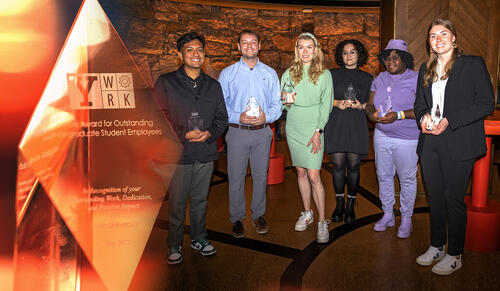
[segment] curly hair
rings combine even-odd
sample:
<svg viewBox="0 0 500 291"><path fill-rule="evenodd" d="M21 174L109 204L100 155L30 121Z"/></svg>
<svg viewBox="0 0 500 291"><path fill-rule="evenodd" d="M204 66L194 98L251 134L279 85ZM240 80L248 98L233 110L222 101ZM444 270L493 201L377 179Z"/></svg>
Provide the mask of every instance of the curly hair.
<svg viewBox="0 0 500 291"><path fill-rule="evenodd" d="M387 50L383 50L378 56L379 61L383 64L383 65L386 71L387 69L384 60L388 57L393 50L398 54L401 60L406 66L406 68L411 69L413 69L414 65L414 61L413 56L409 53L408 52L396 49L389 49Z"/></svg>
<svg viewBox="0 0 500 291"><path fill-rule="evenodd" d="M360 67L366 64L368 59L368 54L366 49L364 45L359 41L355 39L348 39L342 41L338 43L335 49L335 60L338 66L344 68L345 64L343 60L343 51L344 47L348 44L352 44L354 47L358 55L357 67Z"/></svg>
<svg viewBox="0 0 500 291"><path fill-rule="evenodd" d="M301 60L299 57L298 49L297 47L300 40L304 39L308 40L312 40L315 46L315 53L308 71L308 75L310 80L315 84L316 84L320 76L325 69L324 64L324 56L322 52L319 44L316 38L312 34L308 33L301 33L297 39L295 47L295 56L290 68L290 75L292 78L294 84L296 85L302 80L303 70L303 65Z"/></svg>

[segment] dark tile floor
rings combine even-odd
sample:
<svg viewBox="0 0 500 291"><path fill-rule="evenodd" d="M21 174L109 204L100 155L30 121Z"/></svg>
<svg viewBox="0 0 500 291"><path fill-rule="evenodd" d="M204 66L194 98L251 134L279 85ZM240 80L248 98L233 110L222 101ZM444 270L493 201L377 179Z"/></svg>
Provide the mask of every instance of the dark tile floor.
<svg viewBox="0 0 500 291"><path fill-rule="evenodd" d="M443 277L432 274L429 267L420 267L415 262L415 257L427 249L429 241L429 221L427 200L420 183L415 208L413 235L408 239L398 239L396 234L399 217L396 226L385 232L377 233L372 230L373 224L382 214L377 194L377 185L372 153L362 164L361 187L356 210L358 220L356 225L350 226L340 223L330 223L330 243L321 246L316 243L316 226L302 232L296 232L293 228L302 206L297 186L295 170L291 169L285 142L278 142L277 152L286 153L285 183L268 186L267 216L270 232L264 236L255 233L250 217L251 177L246 178L247 218L244 223L247 236L243 239L234 239L231 235L231 225L228 219L228 186L224 179L219 177L226 172L224 154L216 165L217 171L209 196L207 224L210 239L218 250L214 257L206 258L191 250L188 244L184 243L184 262L177 266L168 266L164 262L159 271L162 277L151 289L156 290L206 289L221 290L371 290L500 290L500 280L497 276L500 265L500 252L485 254L466 251L463 259L464 267L451 276ZM166 247L163 243L166 236L165 223L167 219L166 204L160 212L157 224L148 245L148 250L165 258ZM326 201L328 217L335 205L329 162L326 156L322 177L327 195ZM500 200L500 186L498 168L494 167L491 199ZM187 234L184 239L190 240Z"/></svg>

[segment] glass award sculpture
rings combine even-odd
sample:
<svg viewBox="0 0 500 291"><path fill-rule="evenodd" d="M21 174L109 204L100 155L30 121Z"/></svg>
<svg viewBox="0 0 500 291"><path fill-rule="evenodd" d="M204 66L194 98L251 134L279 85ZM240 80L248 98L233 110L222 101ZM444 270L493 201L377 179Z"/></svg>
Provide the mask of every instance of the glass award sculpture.
<svg viewBox="0 0 500 291"><path fill-rule="evenodd" d="M290 104L294 103L295 99L294 97L295 89L293 85L290 81L287 81L284 86L283 88L284 96L284 103L289 104Z"/></svg>
<svg viewBox="0 0 500 291"><path fill-rule="evenodd" d="M189 131L194 130L203 130L203 119L199 116L198 112L192 112L190 117L188 120L188 127Z"/></svg>
<svg viewBox="0 0 500 291"><path fill-rule="evenodd" d="M392 104L390 96L388 96L379 106L378 111L379 117L383 117L392 111Z"/></svg>
<svg viewBox="0 0 500 291"><path fill-rule="evenodd" d="M442 115L440 109L439 104L437 104L436 107L431 110L431 116L433 123L434 127L435 126L441 121L442 117Z"/></svg>
<svg viewBox="0 0 500 291"><path fill-rule="evenodd" d="M97 0L84 0L46 86L19 145L16 199L17 227L16 231L14 285L14 290L97 290L88 285L81 267L82 257L88 261L92 274L97 274L103 288L109 290L128 290L145 247L181 152L182 148L146 82L140 74L130 55Z"/></svg>
<svg viewBox="0 0 500 291"><path fill-rule="evenodd" d="M251 96L249 100L246 105L247 106L247 110L246 115L249 116L258 117L260 116L259 105L255 97Z"/></svg>
<svg viewBox="0 0 500 291"><path fill-rule="evenodd" d="M346 100L350 101L351 104L355 103L356 99L356 93L354 89L353 84L350 82L344 92L344 100Z"/></svg>

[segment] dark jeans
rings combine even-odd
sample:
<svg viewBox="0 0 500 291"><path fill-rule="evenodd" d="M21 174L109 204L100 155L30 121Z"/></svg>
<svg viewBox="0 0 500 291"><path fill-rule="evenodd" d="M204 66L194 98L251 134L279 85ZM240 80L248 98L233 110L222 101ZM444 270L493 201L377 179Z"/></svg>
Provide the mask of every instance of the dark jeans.
<svg viewBox="0 0 500 291"><path fill-rule="evenodd" d="M452 256L462 254L464 251L467 217L467 210L464 198L475 159L460 161L453 161L447 149L447 141L441 136L426 136L425 142L422 149L421 160L422 170L428 196L430 208L431 236L431 246L438 247L445 245L447 241L447 227L448 229L448 249L447 253Z"/></svg>
<svg viewBox="0 0 500 291"><path fill-rule="evenodd" d="M168 234L167 242L169 247L175 247L182 246L184 235L184 227L187 199L190 198L190 237L194 240L204 239L207 235L206 230L206 217L207 199L210 182L213 170L213 162L203 163L196 162L193 164L181 164L177 166L169 187Z"/></svg>
<svg viewBox="0 0 500 291"><path fill-rule="evenodd" d="M357 196L357 188L359 183L360 175L360 163L361 159L360 155L353 153L334 153L330 154L333 164L333 174L332 176L334 188L336 194L340 194L344 193L345 187L347 181L348 196ZM346 166L347 164L347 180L346 182L345 176L346 178L345 172Z"/></svg>

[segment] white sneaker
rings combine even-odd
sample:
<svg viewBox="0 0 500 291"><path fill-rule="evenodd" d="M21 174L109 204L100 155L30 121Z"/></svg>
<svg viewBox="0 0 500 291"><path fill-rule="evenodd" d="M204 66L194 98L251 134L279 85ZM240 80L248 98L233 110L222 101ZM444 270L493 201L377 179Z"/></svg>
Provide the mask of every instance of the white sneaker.
<svg viewBox="0 0 500 291"><path fill-rule="evenodd" d="M432 272L439 275L449 275L451 274L462 267L461 255L455 256L451 256L447 254L446 255L446 256L432 268Z"/></svg>
<svg viewBox="0 0 500 291"><path fill-rule="evenodd" d="M307 229L308 225L309 225L314 221L313 217L313 213L312 209L310 210L301 212L300 216L298 220L295 225L295 230L298 231L303 231Z"/></svg>
<svg viewBox="0 0 500 291"><path fill-rule="evenodd" d="M431 246L430 246L428 250L423 254L419 256L416 260L417 264L424 266L430 266L433 262L441 260L445 255L445 253L444 246L441 247L441 250L438 248Z"/></svg>
<svg viewBox="0 0 500 291"><path fill-rule="evenodd" d="M329 240L329 234L328 225L330 222L329 220L326 220L318 222L317 238L317 242L320 243L327 243Z"/></svg>

